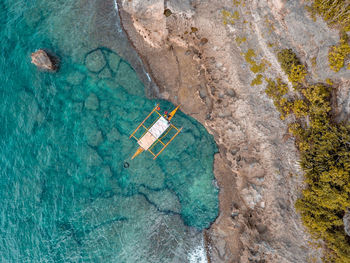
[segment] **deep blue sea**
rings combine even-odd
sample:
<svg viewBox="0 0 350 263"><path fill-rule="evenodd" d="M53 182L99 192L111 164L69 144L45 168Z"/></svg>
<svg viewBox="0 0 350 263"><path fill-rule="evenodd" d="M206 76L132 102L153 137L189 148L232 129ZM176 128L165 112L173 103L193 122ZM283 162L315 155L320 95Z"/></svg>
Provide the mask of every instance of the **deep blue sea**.
<svg viewBox="0 0 350 263"><path fill-rule="evenodd" d="M174 124L184 129L155 162L149 153L143 153L131 162L130 158L137 148L137 142L128 138L130 134L156 104L160 102L161 110L171 110L175 106L165 101L148 99L145 94L145 87L130 64L118 54L129 49L118 24L117 13L111 0L97 1L67 0L0 0L0 262L205 262L201 231L210 225L218 214L218 192L213 181L213 156L216 151L214 140L198 122L180 112L174 117ZM41 47L58 55L61 61L58 73L42 72L30 63L30 54ZM129 169L122 166L126 160L130 163Z"/></svg>

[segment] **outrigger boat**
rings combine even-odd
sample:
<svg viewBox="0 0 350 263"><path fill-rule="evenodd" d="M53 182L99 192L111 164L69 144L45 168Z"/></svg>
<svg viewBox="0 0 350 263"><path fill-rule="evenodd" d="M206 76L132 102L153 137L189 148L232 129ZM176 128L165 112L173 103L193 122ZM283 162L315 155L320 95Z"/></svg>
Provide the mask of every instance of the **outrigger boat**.
<svg viewBox="0 0 350 263"><path fill-rule="evenodd" d="M131 159L133 159L138 155L144 151L148 151L154 156L153 159L156 159L170 143L180 132L182 128L179 129L170 122L179 108L179 105L171 112L168 115L166 111L164 115L158 112L160 109L158 103L153 110L149 114L132 133L129 138L133 138L137 140L139 147ZM177 132L172 136L170 140L165 143L161 140L173 129ZM145 127L145 123L154 113L158 116L149 127ZM156 154L152 150L159 142L163 146ZM136 132L142 127L145 130L142 135L138 138L135 136Z"/></svg>

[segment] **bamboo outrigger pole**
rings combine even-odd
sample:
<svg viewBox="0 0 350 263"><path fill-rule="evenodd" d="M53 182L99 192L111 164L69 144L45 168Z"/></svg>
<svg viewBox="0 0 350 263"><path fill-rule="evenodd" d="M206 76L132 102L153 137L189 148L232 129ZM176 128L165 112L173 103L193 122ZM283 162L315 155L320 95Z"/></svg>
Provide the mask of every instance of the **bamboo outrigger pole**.
<svg viewBox="0 0 350 263"><path fill-rule="evenodd" d="M155 110L156 112L157 107L158 109L159 104L158 103L155 107L149 114L141 123L134 131L129 137L129 140L136 132L144 123L152 114Z"/></svg>
<svg viewBox="0 0 350 263"><path fill-rule="evenodd" d="M180 132L182 129L181 127L176 133L163 147L154 157L153 159L156 159L161 153L170 143Z"/></svg>

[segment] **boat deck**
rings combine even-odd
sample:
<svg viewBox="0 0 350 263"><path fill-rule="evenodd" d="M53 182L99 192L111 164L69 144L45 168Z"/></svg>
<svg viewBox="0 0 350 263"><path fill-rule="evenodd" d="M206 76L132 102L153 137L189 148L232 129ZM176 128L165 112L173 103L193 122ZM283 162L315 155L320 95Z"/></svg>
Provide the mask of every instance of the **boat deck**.
<svg viewBox="0 0 350 263"><path fill-rule="evenodd" d="M138 144L145 150L147 150L151 147L154 142L156 142L159 137L169 128L170 124L164 117L159 117L159 118L151 128L138 140Z"/></svg>

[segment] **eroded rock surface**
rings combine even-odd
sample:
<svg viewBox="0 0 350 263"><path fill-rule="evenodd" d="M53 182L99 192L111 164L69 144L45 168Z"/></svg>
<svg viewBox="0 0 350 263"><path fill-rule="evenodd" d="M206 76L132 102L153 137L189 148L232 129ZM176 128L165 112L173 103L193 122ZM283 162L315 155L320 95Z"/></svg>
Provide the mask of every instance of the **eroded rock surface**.
<svg viewBox="0 0 350 263"><path fill-rule="evenodd" d="M31 62L39 68L44 70L53 71L57 70L57 63L53 57L51 56L45 51L41 49L31 54Z"/></svg>
<svg viewBox="0 0 350 263"><path fill-rule="evenodd" d="M148 45L155 47L160 48L164 42L166 35L167 35L166 22L164 19L164 12L165 8L163 0L150 0L146 1L142 0L136 0L132 1L123 1L123 9L130 14L134 26L140 36L142 36Z"/></svg>
<svg viewBox="0 0 350 263"><path fill-rule="evenodd" d="M175 104L181 104L183 111L200 121L214 136L221 152L216 156L214 172L220 189L220 213L216 221L206 233L206 237L209 257L212 262L320 262L320 252L309 246L310 237L305 231L300 219L294 208L295 201L301 192L303 179L293 138L288 135L287 122L281 120L272 102L264 92L265 84L252 85L252 81L258 73L263 73L265 77L274 78L279 77L288 83L288 79L277 62L276 54L280 49L291 48L297 53L303 63L308 67L310 82L325 81L326 78L336 79L340 94L344 95L338 102L341 112L350 113L348 88L350 76L345 69L335 73L329 69L327 56L328 48L339 41L338 31L329 28L321 19L314 21L305 10L303 1L259 0L235 1L222 0L182 1L151 1L150 8L158 12L145 15L149 1L138 1L118 0L122 23L130 39L143 59L159 88L159 97L170 100ZM250 48L256 55L252 58L259 63L264 63L264 69L259 72L252 72L251 67L244 59L244 55ZM164 9L169 9L172 15L163 15Z"/></svg>
<svg viewBox="0 0 350 263"><path fill-rule="evenodd" d="M343 219L344 225L344 229L347 235L350 236L350 211L349 209L345 215L344 215Z"/></svg>

